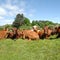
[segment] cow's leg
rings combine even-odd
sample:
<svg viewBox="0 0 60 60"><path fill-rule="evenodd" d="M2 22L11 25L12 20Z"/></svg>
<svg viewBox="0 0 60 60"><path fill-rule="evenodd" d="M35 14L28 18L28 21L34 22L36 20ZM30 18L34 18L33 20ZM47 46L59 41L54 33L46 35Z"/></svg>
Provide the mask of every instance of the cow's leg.
<svg viewBox="0 0 60 60"><path fill-rule="evenodd" d="M29 37L28 36L28 40L31 41L31 38Z"/></svg>
<svg viewBox="0 0 60 60"><path fill-rule="evenodd" d="M25 35L23 35L22 38L25 39Z"/></svg>
<svg viewBox="0 0 60 60"><path fill-rule="evenodd" d="M49 36L47 34L46 37L47 41L49 38Z"/></svg>
<svg viewBox="0 0 60 60"><path fill-rule="evenodd" d="M28 39L28 41L31 41L31 39Z"/></svg>
<svg viewBox="0 0 60 60"><path fill-rule="evenodd" d="M60 38L60 34L58 34L56 38Z"/></svg>

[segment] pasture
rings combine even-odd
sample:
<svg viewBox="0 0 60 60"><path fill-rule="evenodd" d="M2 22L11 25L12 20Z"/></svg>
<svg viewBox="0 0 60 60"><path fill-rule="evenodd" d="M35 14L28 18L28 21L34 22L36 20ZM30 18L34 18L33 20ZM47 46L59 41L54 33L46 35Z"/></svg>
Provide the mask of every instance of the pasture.
<svg viewBox="0 0 60 60"><path fill-rule="evenodd" d="M52 40L54 39L50 40L45 39L43 40L39 40L35 41L37 40L31 41L26 40L18 39L16 41L9 39L3 39L1 40L0 41L0 60L60 60L60 39L56 39Z"/></svg>

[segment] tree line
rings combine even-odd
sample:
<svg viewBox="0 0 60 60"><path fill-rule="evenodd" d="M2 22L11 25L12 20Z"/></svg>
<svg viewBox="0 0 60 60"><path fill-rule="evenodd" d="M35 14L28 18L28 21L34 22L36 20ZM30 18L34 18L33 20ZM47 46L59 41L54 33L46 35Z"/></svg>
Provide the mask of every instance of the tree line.
<svg viewBox="0 0 60 60"><path fill-rule="evenodd" d="M2 27L10 28L14 27L18 28L22 28L26 29L27 28L28 29L33 26L36 25L40 27L41 28L42 28L46 25L50 26L48 27L53 27L57 25L60 25L60 24L56 23L51 22L53 21L45 20L47 21L41 20L34 20L31 22L30 23L30 19L24 16L24 14L17 14L15 18L15 19L11 25L7 24ZM0 31L2 29L1 25L0 27Z"/></svg>

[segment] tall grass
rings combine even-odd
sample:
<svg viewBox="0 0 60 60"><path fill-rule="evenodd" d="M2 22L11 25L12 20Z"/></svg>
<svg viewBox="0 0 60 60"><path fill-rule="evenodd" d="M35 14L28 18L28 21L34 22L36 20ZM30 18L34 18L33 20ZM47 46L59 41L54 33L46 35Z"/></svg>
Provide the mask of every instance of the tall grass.
<svg viewBox="0 0 60 60"><path fill-rule="evenodd" d="M33 41L30 41L26 40L18 39L15 41L16 40L6 39L2 39L4 40L0 40L0 60L60 60L60 39L49 40L43 39L45 40L39 40L35 41L37 40Z"/></svg>

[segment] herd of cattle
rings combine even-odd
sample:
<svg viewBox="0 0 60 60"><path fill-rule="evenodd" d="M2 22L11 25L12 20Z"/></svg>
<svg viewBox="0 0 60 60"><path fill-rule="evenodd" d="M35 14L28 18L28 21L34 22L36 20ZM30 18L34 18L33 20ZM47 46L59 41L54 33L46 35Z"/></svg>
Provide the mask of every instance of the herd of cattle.
<svg viewBox="0 0 60 60"><path fill-rule="evenodd" d="M45 39L46 38L47 39L52 35L56 35L56 38L59 38L60 36L60 26L56 27L53 29L52 29L47 26L46 26L42 29L38 29L38 27L36 26L32 26L34 27L30 30L25 29L27 30L20 30L16 28L15 27L10 30L8 29L0 30L0 39L7 38L16 39L20 38L25 39L32 40Z"/></svg>

